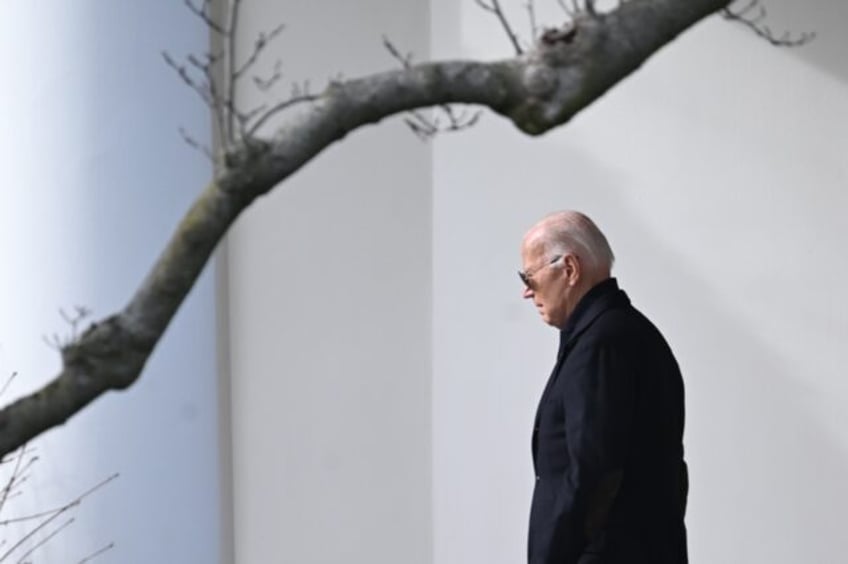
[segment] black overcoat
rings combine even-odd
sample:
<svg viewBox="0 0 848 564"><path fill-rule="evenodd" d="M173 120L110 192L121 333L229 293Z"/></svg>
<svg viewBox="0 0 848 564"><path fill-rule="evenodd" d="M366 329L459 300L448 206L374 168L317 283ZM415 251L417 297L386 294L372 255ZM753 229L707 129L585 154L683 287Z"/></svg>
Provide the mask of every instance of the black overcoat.
<svg viewBox="0 0 848 564"><path fill-rule="evenodd" d="M612 277L593 288L581 299L562 330L558 359L540 400L532 436L532 450L536 479L531 508L528 551L530 564L684 564L688 561L684 517L689 480L683 456L684 398L683 383L678 365L667 343L653 324L630 304L630 300Z"/></svg>

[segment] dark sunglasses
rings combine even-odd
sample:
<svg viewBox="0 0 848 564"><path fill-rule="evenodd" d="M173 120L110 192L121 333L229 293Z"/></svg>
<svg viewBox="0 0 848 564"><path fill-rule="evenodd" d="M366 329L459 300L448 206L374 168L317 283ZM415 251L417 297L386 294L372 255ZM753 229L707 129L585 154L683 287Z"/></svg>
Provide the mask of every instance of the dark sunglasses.
<svg viewBox="0 0 848 564"><path fill-rule="evenodd" d="M533 276L540 271L554 264L560 260L564 255L557 255L549 262L535 269L531 270L519 270L518 273L519 278L526 287L531 288L532 282L532 276Z"/></svg>

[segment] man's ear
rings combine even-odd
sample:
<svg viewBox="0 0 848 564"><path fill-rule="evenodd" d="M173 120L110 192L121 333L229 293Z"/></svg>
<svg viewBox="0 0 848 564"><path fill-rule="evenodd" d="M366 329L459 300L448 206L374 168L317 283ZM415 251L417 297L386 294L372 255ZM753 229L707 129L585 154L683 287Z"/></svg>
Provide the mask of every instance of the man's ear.
<svg viewBox="0 0 848 564"><path fill-rule="evenodd" d="M581 265L576 255L568 254L563 257L564 266L564 270L570 286L576 286L582 276Z"/></svg>

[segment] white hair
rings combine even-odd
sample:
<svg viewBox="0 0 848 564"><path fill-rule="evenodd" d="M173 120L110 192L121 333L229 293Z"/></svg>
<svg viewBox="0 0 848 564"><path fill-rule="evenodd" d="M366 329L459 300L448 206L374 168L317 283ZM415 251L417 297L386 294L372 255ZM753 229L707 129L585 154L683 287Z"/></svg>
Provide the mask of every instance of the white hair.
<svg viewBox="0 0 848 564"><path fill-rule="evenodd" d="M539 222L534 230L535 236L542 245L549 260L553 259L558 255L575 254L584 262L587 268L594 272L609 275L614 262L614 255L605 236L591 219L584 214L573 210L566 210L549 214Z"/></svg>

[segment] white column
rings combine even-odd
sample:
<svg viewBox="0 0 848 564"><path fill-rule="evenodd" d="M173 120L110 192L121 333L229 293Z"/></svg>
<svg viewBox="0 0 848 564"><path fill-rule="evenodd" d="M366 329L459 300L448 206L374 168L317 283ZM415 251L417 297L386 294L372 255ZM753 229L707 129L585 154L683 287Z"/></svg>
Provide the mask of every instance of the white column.
<svg viewBox="0 0 848 564"><path fill-rule="evenodd" d="M4 172L0 196L0 255L3 264L0 295L0 380L14 370L20 374L2 402L36 389L58 373L59 354L42 342L42 335L70 333L57 310L83 304L101 318L122 307L140 282L190 202L210 176L210 164L184 144L176 132L181 125L201 140L209 139L208 111L163 63L160 51L166 48L176 55L206 49L208 33L179 2L38 1L6 3L0 25L0 60L5 76L0 95L0 166ZM5 505L0 520L63 504L115 471L122 476L82 504L74 524L33 555L34 561L76 561L111 541L117 546L101 560L128 563L173 562L219 562L228 531L221 528L222 480L217 385L214 284L207 271L176 318L137 383L126 392L106 394L63 426L33 441L40 458L20 496ZM15 542L16 531L2 530L7 543Z"/></svg>

